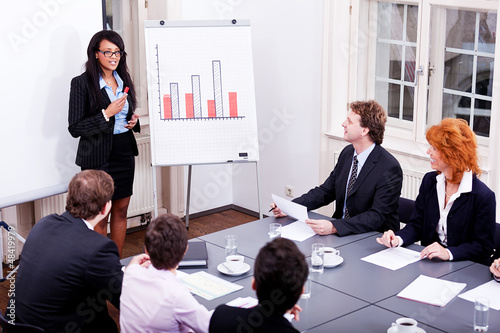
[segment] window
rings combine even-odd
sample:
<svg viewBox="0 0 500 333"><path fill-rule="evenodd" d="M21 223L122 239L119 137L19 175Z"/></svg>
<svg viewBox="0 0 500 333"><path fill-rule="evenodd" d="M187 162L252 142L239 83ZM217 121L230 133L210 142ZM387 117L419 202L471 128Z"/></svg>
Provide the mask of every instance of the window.
<svg viewBox="0 0 500 333"><path fill-rule="evenodd" d="M467 120L477 135L480 144L487 146L490 131L497 17L496 10L497 2L468 1L430 0L392 2L379 0L370 2L371 19L375 19L377 28L374 55L372 64L375 68L372 79L368 79L367 85L372 85L372 97L379 101L388 112L388 132L404 138L412 138L418 142L425 142L425 129L446 117L461 118Z"/></svg>

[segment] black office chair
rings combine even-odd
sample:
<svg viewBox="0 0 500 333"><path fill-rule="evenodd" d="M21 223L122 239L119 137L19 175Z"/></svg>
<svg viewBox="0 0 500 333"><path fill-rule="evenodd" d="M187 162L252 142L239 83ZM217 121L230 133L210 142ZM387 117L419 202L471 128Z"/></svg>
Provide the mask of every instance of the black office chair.
<svg viewBox="0 0 500 333"><path fill-rule="evenodd" d="M406 224L409 221L414 210L414 200L409 199L401 197L399 199L399 221Z"/></svg>
<svg viewBox="0 0 500 333"><path fill-rule="evenodd" d="M11 324L3 315L0 310L0 325L2 328L2 332L5 333L44 333L45 331L41 328L32 325L24 324Z"/></svg>
<svg viewBox="0 0 500 333"><path fill-rule="evenodd" d="M495 233L494 238L494 248L492 257L495 259L500 258L500 224L498 223L496 223Z"/></svg>

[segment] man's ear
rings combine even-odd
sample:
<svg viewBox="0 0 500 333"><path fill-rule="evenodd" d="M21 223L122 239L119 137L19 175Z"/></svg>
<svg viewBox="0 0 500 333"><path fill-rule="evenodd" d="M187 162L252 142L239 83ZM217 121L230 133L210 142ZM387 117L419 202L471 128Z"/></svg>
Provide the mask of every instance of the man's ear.
<svg viewBox="0 0 500 333"><path fill-rule="evenodd" d="M112 205L112 201L110 199L102 208L100 213L104 216L107 216L111 209Z"/></svg>
<svg viewBox="0 0 500 333"><path fill-rule="evenodd" d="M253 290L256 290L255 279L253 276L251 284Z"/></svg>

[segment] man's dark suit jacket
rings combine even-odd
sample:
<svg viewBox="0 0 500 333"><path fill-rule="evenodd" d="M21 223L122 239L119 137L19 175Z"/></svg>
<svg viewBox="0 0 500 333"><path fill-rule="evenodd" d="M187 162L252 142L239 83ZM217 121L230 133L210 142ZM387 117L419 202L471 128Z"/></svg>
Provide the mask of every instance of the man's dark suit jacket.
<svg viewBox="0 0 500 333"><path fill-rule="evenodd" d="M252 333L274 333L278 332L283 333L298 333L299 331L294 328L288 320L281 315L266 315L265 310L263 310L258 306L249 309L232 307L225 305L221 305L216 308L210 320L209 331L211 333L237 333L241 332Z"/></svg>
<svg viewBox="0 0 500 333"><path fill-rule="evenodd" d="M123 276L118 250L114 242L87 227L82 219L73 217L68 211L60 215L50 215L40 220L30 232L22 252L16 280L15 305L16 322L32 324L43 328L48 332L74 332L81 330L80 332L117 332L117 326L108 314L105 300L107 299L118 308Z"/></svg>
<svg viewBox="0 0 500 333"><path fill-rule="evenodd" d="M80 136L76 159L76 164L85 169L97 167L103 165L108 159L111 152L112 146L113 131L115 122L115 116L109 117L109 122L106 121L102 113L102 109L106 109L111 102L105 88L101 89L101 101L98 108L91 109L89 91L86 72L82 74L72 79L71 84L68 119L69 126L68 129L71 135L76 138ZM137 143L131 130L127 132L131 140L134 156L138 155ZM133 114L133 110L129 109L126 120L130 120ZM140 132L139 120L133 130L133 131Z"/></svg>
<svg viewBox="0 0 500 333"><path fill-rule="evenodd" d="M344 202L349 173L351 168L354 151L353 145L349 145L343 149L333 170L330 175L322 185L316 187L300 197L292 200L297 203L306 206L308 210L313 210L336 201L336 207L332 222L339 236L375 231L383 232L391 229L395 231L399 229L399 222L398 205L402 184L402 170L398 161L388 152L377 144L364 163L346 203L351 217L347 219L342 219L344 211Z"/></svg>
<svg viewBox="0 0 500 333"><path fill-rule="evenodd" d="M470 260L489 265L494 246L496 203L495 194L474 175L473 180L472 191L468 193L462 193L453 204L447 217L447 245L455 260ZM415 204L415 210L408 224L395 234L402 238L405 246L420 240L423 246L428 246L439 239L436 229L440 216L436 185L437 172L429 172L424 177Z"/></svg>

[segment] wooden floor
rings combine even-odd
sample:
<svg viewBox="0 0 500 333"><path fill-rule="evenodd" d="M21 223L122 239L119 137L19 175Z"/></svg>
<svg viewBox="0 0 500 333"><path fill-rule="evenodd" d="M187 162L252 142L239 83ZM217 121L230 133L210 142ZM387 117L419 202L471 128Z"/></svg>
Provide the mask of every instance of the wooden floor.
<svg viewBox="0 0 500 333"><path fill-rule="evenodd" d="M224 211L196 218L191 218L189 221L189 227L188 234L190 239L198 237L210 233L225 229L252 221L256 220L256 217L242 213L231 209ZM143 252L143 241L145 229L127 234L125 241L123 252L123 257L129 257ZM0 282L0 308L4 314L8 301L9 281ZM108 307L110 314L118 324L119 320L119 311L112 306L110 304ZM4 277L7 273L7 268L4 266Z"/></svg>

